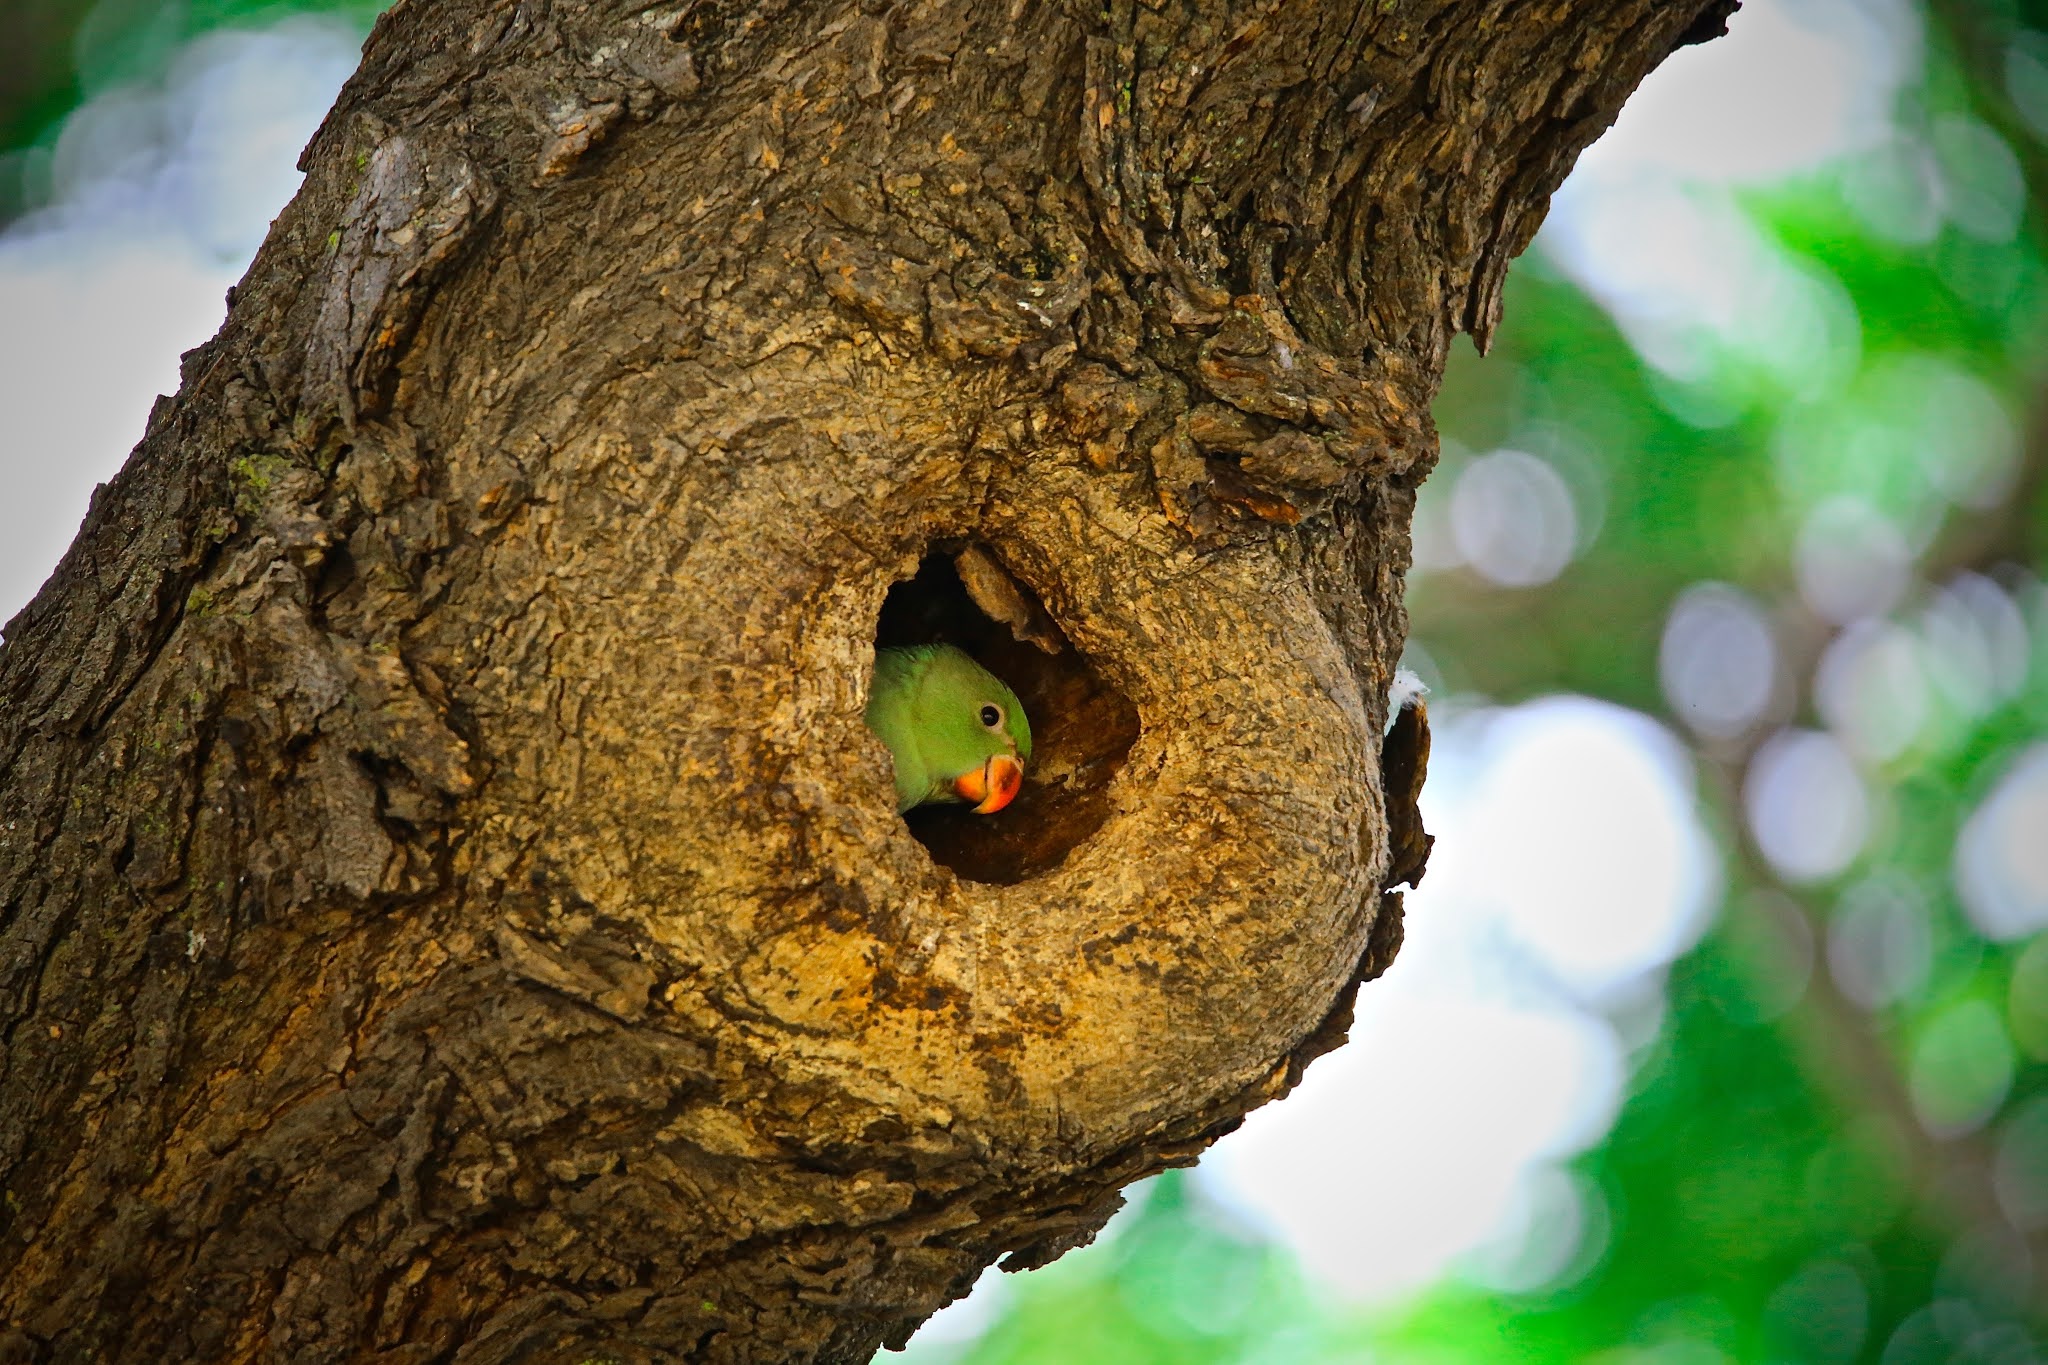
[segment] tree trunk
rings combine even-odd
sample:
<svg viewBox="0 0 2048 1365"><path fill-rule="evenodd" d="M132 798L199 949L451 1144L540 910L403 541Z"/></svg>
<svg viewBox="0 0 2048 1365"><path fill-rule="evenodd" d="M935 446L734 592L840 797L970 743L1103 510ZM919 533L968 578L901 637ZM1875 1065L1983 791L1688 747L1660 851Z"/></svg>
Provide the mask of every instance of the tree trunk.
<svg viewBox="0 0 2048 1365"><path fill-rule="evenodd" d="M1454 331L1490 334L1505 273L1574 158L1672 47L1719 30L1724 0L1387 0L640 4L563 0L399 0L304 159L307 180L138 449L0 655L0 1022L0 1361L857 1361L905 1335L997 1258L1035 1266L1090 1238L1133 1179L1193 1157L1343 1035L1352 990L1398 945L1398 881L1419 872L1414 726L1382 780L1384 696L1401 643L1410 506L1435 453L1428 408ZM895 637L961 636L1019 685L1041 745L1026 797L997 817L895 815L887 755L860 720L874 643Z"/></svg>

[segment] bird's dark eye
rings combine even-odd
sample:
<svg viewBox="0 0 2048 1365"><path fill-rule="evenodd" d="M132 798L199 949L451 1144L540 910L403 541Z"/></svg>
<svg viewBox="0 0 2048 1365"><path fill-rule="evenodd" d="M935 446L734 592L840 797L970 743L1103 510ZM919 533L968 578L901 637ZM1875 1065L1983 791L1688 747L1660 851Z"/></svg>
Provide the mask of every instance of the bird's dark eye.
<svg viewBox="0 0 2048 1365"><path fill-rule="evenodd" d="M1003 720L1003 713L1000 707L993 704L985 704L980 708L979 716L981 723L990 730L998 729L1001 725Z"/></svg>

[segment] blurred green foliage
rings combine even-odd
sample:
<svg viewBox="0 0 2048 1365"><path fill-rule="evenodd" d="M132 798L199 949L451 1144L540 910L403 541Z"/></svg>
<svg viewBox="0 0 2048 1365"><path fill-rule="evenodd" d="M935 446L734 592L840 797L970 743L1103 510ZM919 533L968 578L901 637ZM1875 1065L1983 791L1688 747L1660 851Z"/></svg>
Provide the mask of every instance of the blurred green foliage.
<svg viewBox="0 0 2048 1365"><path fill-rule="evenodd" d="M2048 517L2048 282L2039 136L2048 133L2048 38L1995 4L1932 14L1925 74L1900 103L1897 137L1996 213L2001 174L2023 172L2018 231L1900 228L1912 198L1885 200L1884 166L1868 160L1739 198L1748 223L1819 304L1799 345L1739 334L1708 337L1682 378L1648 364L1605 308L1537 252L1517 267L1495 353L1483 361L1460 343L1437 408L1446 456L1425 493L1424 521L1441 517L1466 464L1508 446L1546 460L1571 491L1583 541L1562 573L1536 586L1504 587L1463 566L1417 574L1410 606L1440 690L1507 701L1570 690L1639 709L1686 733L1660 674L1660 637L1674 600L1697 583L1732 584L1774 624L1793 703L1778 719L1824 729L1815 671L1843 632L1803 600L1796 547L1817 510L1848 495L1890 521L1913 550L1911 583L1887 619L1920 635L1932 701L1904 744L1864 760L1876 827L1854 861L1817 881L1785 878L1756 847L1739 794L1759 733L1696 743L1708 823L1724 842L1725 894L1717 928L1670 972L1665 1014L1611 1134L1574 1166L1602 1212L1598 1235L1553 1283L1515 1294L1448 1280L1395 1312L1361 1313L1312 1283L1285 1250L1229 1219L1180 1173L1150 1182L1103 1243L1008 1284L991 1324L970 1344L913 1347L922 1358L986 1365L1203 1365L1207 1362L1491 1361L1679 1365L1720 1361L1892 1365L2039 1359L2047 1269L2011 1245L2048 1227L2048 937L1986 938L1958 900L1952 871L1964 823L2025 750L2048 733L2048 618L2036 604L2023 686L1942 685L1943 652L1926 615L1959 574L1987 575L2023 606L2040 579ZM88 11L42 0L5 21L69 60L0 89L0 149L11 149L0 214L19 201L24 150L50 143L61 108L121 82L149 78L197 33L312 10L371 22L375 0L103 0ZM1877 893L1904 895L1924 912L1925 962L1883 1000L1858 1002L1830 977L1829 944L1844 917ZM2017 461L1991 497L1950 485L1999 456L1987 393L2017 436Z"/></svg>

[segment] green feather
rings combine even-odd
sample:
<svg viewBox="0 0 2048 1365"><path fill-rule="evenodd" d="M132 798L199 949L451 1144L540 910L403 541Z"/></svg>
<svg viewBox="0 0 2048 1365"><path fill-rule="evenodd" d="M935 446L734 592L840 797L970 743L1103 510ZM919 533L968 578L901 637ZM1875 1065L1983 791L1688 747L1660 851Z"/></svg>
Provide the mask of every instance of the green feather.
<svg viewBox="0 0 2048 1365"><path fill-rule="evenodd" d="M998 753L1011 752L1028 765L1032 749L1029 723L1013 691L964 652L950 644L879 648L864 719L892 753L899 813L926 802L957 802L952 783ZM992 727L984 722L983 711L994 706L999 722Z"/></svg>

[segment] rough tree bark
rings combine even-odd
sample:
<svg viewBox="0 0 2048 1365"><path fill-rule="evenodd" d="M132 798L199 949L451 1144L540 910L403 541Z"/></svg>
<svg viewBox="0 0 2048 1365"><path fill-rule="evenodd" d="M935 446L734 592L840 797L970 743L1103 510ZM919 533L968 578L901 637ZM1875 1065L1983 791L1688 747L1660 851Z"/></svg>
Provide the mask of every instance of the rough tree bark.
<svg viewBox="0 0 2048 1365"><path fill-rule="evenodd" d="M1718 32L1728 0L1163 0L1028 4L1021 0L400 0L303 160L307 177L205 345L0 655L1 1359L9 1361L860 1361L967 1287L985 1264L1037 1265L1092 1236L1130 1180L1193 1156L1343 1035L1350 993L1398 944L1398 881L1417 872L1412 768L1382 780L1383 697L1400 646L1411 498L1435 455L1428 409L1454 332L1491 333L1506 272L1574 158L1674 46ZM1007 650L1044 746L1028 797L989 823L897 818L884 754L859 719L876 634L942 629ZM999 642L973 603L1044 646Z"/></svg>

